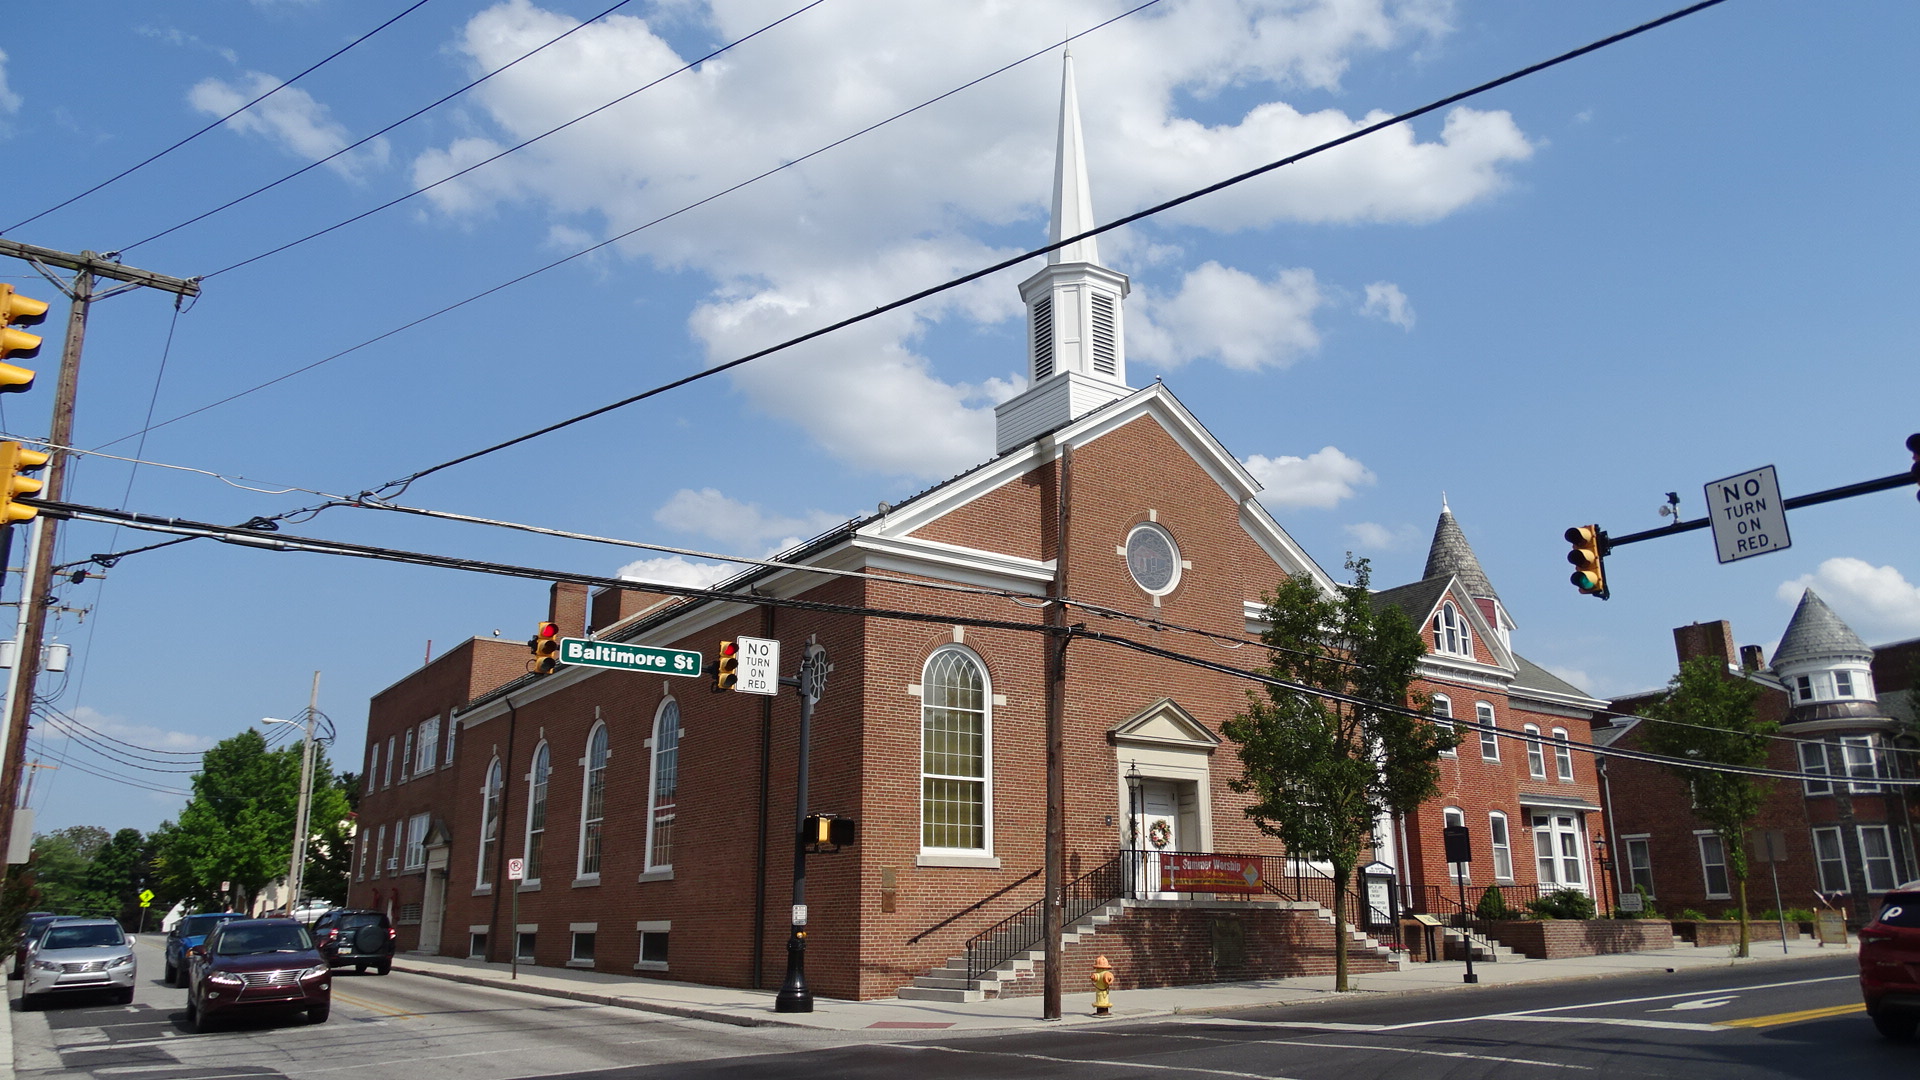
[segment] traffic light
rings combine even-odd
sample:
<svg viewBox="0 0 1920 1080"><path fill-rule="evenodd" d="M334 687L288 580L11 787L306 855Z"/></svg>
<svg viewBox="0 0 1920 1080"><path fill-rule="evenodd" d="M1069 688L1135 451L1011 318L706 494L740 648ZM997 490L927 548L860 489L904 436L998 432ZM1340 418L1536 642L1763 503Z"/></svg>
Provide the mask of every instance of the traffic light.
<svg viewBox="0 0 1920 1080"><path fill-rule="evenodd" d="M856 822L851 819L840 818L832 815L809 815L805 820L802 832L803 841L810 845L828 845L836 847L854 844L856 832Z"/></svg>
<svg viewBox="0 0 1920 1080"><path fill-rule="evenodd" d="M1905 444L1907 448L1913 455L1913 465L1911 469L1910 476L1916 484L1920 484L1920 433L1915 433L1908 437ZM1916 492L1916 499L1920 499L1920 492Z"/></svg>
<svg viewBox="0 0 1920 1080"><path fill-rule="evenodd" d="M13 355L28 357L36 355L42 341L40 336L16 328L16 324L39 322L49 308L46 302L18 294L12 285L0 283L0 362ZM12 364L0 363L0 392L27 390L34 381L35 372Z"/></svg>
<svg viewBox="0 0 1920 1080"><path fill-rule="evenodd" d="M738 669L739 663L737 642L724 640L719 643L718 655L714 668L714 680L713 687L715 691L731 690L737 686L739 678Z"/></svg>
<svg viewBox="0 0 1920 1080"><path fill-rule="evenodd" d="M530 669L537 674L545 674L553 672L559 665L560 634L557 625L552 622L541 622L535 636L529 640L528 644L534 658Z"/></svg>
<svg viewBox="0 0 1920 1080"><path fill-rule="evenodd" d="M1609 547L1607 535L1597 524L1569 528L1565 533L1565 538L1573 547L1566 558L1576 568L1569 579L1582 593L1597 596L1605 601L1610 595L1605 576L1604 559Z"/></svg>
<svg viewBox="0 0 1920 1080"><path fill-rule="evenodd" d="M21 474L44 467L50 460L49 453L28 449L14 441L0 442L0 469L4 469L4 479L0 479L0 526L30 520L38 514L38 509L15 501L18 496L39 493L44 483L39 479Z"/></svg>

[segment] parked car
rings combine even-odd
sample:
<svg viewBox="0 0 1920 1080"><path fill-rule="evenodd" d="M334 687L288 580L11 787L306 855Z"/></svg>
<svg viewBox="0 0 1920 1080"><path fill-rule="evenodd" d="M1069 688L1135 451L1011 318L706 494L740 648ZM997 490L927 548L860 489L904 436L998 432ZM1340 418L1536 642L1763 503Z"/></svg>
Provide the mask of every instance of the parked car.
<svg viewBox="0 0 1920 1080"><path fill-rule="evenodd" d="M50 923L39 934L25 972L21 998L22 1009L36 1009L52 994L110 991L122 1005L133 1001L137 965L132 942L113 919L69 919Z"/></svg>
<svg viewBox="0 0 1920 1080"><path fill-rule="evenodd" d="M310 1023L325 1023L330 1013L331 970L315 948L309 929L291 919L242 919L223 922L209 933L202 947L190 954L187 981L186 1026L190 1031L206 1031L227 1019L250 1014L304 1012Z"/></svg>
<svg viewBox="0 0 1920 1080"><path fill-rule="evenodd" d="M381 975L389 974L395 950L395 931L384 913L376 910L336 908L325 913L313 924L313 931L319 950L332 967L352 965L359 974L372 967Z"/></svg>
<svg viewBox="0 0 1920 1080"><path fill-rule="evenodd" d="M302 901L291 910L291 917L311 926L318 918L335 906L332 902L321 899L310 899Z"/></svg>
<svg viewBox="0 0 1920 1080"><path fill-rule="evenodd" d="M193 914L181 918L167 936L163 949L164 961L163 983L170 986L184 984L188 955L203 943L206 936L216 927L226 922L246 918L242 912L226 912Z"/></svg>
<svg viewBox="0 0 1920 1080"><path fill-rule="evenodd" d="M30 913L24 918L20 934L15 945L15 961L9 979L22 979L30 960L32 947L46 927L54 922L78 918L77 916L66 916L36 912Z"/></svg>
<svg viewBox="0 0 1920 1080"><path fill-rule="evenodd" d="M1911 1040L1920 1026L1920 879L1901 885L1883 898L1875 918L1859 932L1860 981L1867 1011L1881 1035L1898 1040Z"/></svg>

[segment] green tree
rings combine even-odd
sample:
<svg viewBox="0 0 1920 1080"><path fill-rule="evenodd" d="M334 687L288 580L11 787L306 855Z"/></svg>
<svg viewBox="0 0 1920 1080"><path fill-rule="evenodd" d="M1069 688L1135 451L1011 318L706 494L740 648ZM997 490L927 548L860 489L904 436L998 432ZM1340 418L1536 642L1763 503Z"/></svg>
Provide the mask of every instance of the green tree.
<svg viewBox="0 0 1920 1080"><path fill-rule="evenodd" d="M1349 990L1346 942L1349 885L1380 815L1409 811L1438 792L1438 756L1459 744L1460 735L1425 718L1431 705L1424 696L1409 691L1426 644L1402 610L1373 604L1368 560L1348 558L1354 580L1329 597L1304 575L1287 578L1265 599L1267 627L1262 636L1269 651L1267 675L1342 695L1328 698L1273 685L1249 694L1247 711L1223 724L1224 736L1236 743L1243 772L1229 786L1254 800L1243 812L1264 832L1281 840L1290 855L1330 862L1334 875L1336 990Z"/></svg>
<svg viewBox="0 0 1920 1080"><path fill-rule="evenodd" d="M1657 722L1645 725L1644 747L1651 752L1708 766L1717 765L1750 768L1766 764L1770 738L1778 729L1778 723L1758 719L1754 707L1760 691L1755 683L1729 673L1725 663L1707 656L1686 661L1670 683L1665 696L1646 711ZM1750 928L1747 895L1748 861L1746 844L1750 823L1758 816L1772 784L1768 779L1708 768L1675 764L1666 768L1690 787L1695 817L1713 830L1723 845L1728 873L1736 884L1740 927L1738 956L1750 955Z"/></svg>
<svg viewBox="0 0 1920 1080"><path fill-rule="evenodd" d="M100 892L92 878L93 858L111 841L110 833L96 826L71 826L35 837L32 852L32 865L42 902L51 910L66 914L106 916L116 914L118 905L110 894Z"/></svg>
<svg viewBox="0 0 1920 1080"><path fill-rule="evenodd" d="M353 822L360 777L353 773L340 773L324 783L317 779L310 814L310 838L307 864L303 878L305 894L339 903L345 902L353 863ZM316 748L316 778L326 778L324 755Z"/></svg>
<svg viewBox="0 0 1920 1080"><path fill-rule="evenodd" d="M171 895L195 904L247 906L267 884L285 877L291 857L301 764L301 743L269 751L260 732L250 729L221 742L203 756L201 772L192 779L193 794L176 822L164 823L157 835L156 869ZM315 783L309 814L316 836L339 830L348 816L346 796L335 783ZM333 775L323 750L315 747L314 776L325 778ZM220 892L222 881L231 884L227 893Z"/></svg>

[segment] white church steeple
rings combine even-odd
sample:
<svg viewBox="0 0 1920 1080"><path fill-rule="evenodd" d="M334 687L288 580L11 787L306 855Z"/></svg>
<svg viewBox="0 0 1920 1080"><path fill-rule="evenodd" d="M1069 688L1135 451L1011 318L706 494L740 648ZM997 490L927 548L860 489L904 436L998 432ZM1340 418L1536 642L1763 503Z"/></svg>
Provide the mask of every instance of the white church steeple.
<svg viewBox="0 0 1920 1080"><path fill-rule="evenodd" d="M1126 382L1123 301L1131 288L1127 276L1099 265L1097 241L1090 236L1049 252L1047 265L1019 286L1028 313L1029 390L997 407L997 451L1003 453L1132 391ZM1056 242L1095 228L1071 53L1064 60L1050 240Z"/></svg>

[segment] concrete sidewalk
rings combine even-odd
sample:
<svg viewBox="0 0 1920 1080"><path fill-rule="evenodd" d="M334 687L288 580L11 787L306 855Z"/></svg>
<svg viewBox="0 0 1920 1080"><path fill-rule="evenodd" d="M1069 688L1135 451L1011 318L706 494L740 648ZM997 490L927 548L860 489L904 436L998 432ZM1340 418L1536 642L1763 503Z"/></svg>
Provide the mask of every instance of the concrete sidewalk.
<svg viewBox="0 0 1920 1080"><path fill-rule="evenodd" d="M1326 1000L1334 996L1331 975L1141 990L1125 989L1125 972L1113 994L1112 1018L1093 1017L1091 990L1081 992L1084 980L1068 980L1060 1021L1042 1021L1039 996L960 1004L890 999L862 1001L816 998L813 1013L775 1013L775 990L756 991L548 967L521 966L515 979L506 965L404 953L395 960L394 970L508 990L744 1026L786 1026L843 1031L973 1031L1134 1020L1252 1006ZM1474 964L1480 986L1606 977L1853 955L1855 946L1820 946L1804 938L1781 949L1779 942L1754 943L1749 959L1733 959L1730 947L1681 947L1658 951L1555 960L1524 960ZM1477 988L1463 983L1464 962L1410 963L1401 971L1351 976L1350 983L1360 994L1385 994Z"/></svg>

